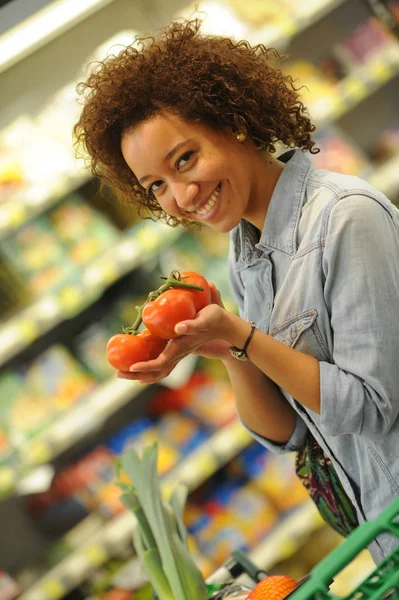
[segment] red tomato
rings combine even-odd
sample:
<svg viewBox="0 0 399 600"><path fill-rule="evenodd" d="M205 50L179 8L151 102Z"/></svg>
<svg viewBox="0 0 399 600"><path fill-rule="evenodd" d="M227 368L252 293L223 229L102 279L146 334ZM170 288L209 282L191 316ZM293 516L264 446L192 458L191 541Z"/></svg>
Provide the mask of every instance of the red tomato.
<svg viewBox="0 0 399 600"><path fill-rule="evenodd" d="M185 289L187 290L183 290L190 295L194 303L195 308L197 312L206 306L211 303L211 290L209 285L206 279L201 275L195 272L189 271L182 271L181 274L181 281L190 284L199 286L203 288L203 291Z"/></svg>
<svg viewBox="0 0 399 600"><path fill-rule="evenodd" d="M183 320L195 318L196 314L195 306L190 294L187 294L187 290L179 289L169 289L163 293L155 300L146 304L142 312L142 319L146 327L156 336L167 340L173 338L177 337L174 328L176 324Z"/></svg>
<svg viewBox="0 0 399 600"><path fill-rule="evenodd" d="M161 353L167 344L167 340L156 336L151 333L148 329L144 329L137 335L146 341L145 342L149 349L149 360L157 358Z"/></svg>
<svg viewBox="0 0 399 600"><path fill-rule="evenodd" d="M150 351L145 339L137 335L121 333L123 334L116 334L110 338L107 344L106 351L108 361L115 369L126 372L129 371L130 366L137 362L145 361L149 360Z"/></svg>

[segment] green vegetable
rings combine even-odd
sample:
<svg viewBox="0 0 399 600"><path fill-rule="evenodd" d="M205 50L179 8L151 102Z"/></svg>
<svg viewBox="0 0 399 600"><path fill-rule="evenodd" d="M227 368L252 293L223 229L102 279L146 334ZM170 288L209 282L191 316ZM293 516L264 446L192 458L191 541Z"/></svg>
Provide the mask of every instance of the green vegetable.
<svg viewBox="0 0 399 600"><path fill-rule="evenodd" d="M182 515L187 493L184 486L177 485L168 503L163 497L157 471L158 448L156 443L145 448L140 457L134 449L130 449L121 456L118 465L119 479L121 467L132 483L127 484L120 481L119 485L123 491L121 499L125 506L133 512L137 520L133 534L133 544L159 600L207 600L207 589L201 573L190 555L187 543L186 529L183 523Z"/></svg>

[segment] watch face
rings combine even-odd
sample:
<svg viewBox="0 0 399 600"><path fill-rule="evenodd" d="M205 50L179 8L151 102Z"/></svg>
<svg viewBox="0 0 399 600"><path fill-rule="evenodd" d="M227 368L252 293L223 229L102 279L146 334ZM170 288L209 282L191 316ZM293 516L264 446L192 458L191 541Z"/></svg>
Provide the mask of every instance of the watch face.
<svg viewBox="0 0 399 600"><path fill-rule="evenodd" d="M241 349L234 347L236 346L231 346L229 349L230 354L235 358L242 361L247 361L247 356L245 352Z"/></svg>

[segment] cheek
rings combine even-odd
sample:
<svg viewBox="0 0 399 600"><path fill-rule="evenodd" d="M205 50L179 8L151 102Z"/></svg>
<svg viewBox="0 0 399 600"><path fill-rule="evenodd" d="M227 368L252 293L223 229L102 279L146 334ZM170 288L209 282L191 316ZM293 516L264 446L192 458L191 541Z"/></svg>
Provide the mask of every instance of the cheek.
<svg viewBox="0 0 399 600"><path fill-rule="evenodd" d="M157 202L166 213L171 216L180 216L180 212L178 207L176 203L172 197L169 195L165 194L161 196L156 198Z"/></svg>

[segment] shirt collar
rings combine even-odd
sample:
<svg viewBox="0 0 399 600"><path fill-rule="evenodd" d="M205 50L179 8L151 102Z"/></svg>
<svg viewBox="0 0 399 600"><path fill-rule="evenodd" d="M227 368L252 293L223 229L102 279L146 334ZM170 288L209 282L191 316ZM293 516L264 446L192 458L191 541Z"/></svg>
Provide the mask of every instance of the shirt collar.
<svg viewBox="0 0 399 600"><path fill-rule="evenodd" d="M255 245L270 250L276 249L293 256L296 250L296 241L298 224L305 198L306 184L307 179L313 167L309 157L300 150L292 150L282 154L277 159L285 163L285 167L282 171L274 190L270 201L264 226L259 243ZM254 229L247 221L242 220L239 226L239 233L243 249L246 245L244 241L253 243L254 237Z"/></svg>

